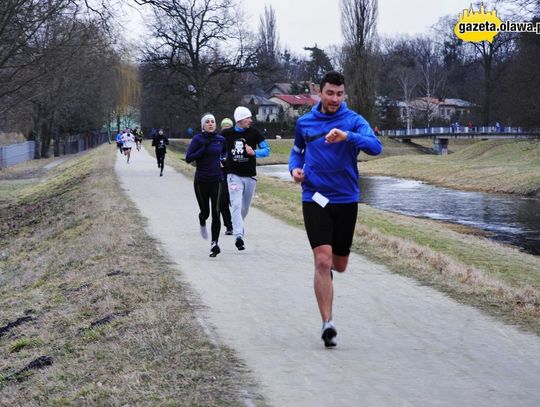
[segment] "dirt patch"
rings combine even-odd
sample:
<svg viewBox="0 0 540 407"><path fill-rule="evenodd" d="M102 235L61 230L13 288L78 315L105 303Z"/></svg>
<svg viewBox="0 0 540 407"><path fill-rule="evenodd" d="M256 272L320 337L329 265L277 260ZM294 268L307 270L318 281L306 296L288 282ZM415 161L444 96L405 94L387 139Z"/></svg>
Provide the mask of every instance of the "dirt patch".
<svg viewBox="0 0 540 407"><path fill-rule="evenodd" d="M1 337L5 335L14 328L19 326L34 319L34 317L27 315L28 316L21 317L16 319L15 321L9 322L4 326L0 328L0 337Z"/></svg>

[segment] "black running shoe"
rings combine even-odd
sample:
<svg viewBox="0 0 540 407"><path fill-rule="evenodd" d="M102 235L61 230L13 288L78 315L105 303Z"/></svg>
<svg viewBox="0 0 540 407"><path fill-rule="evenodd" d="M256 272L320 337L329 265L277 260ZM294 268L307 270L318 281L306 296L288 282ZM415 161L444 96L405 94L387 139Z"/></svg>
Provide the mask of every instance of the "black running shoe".
<svg viewBox="0 0 540 407"><path fill-rule="evenodd" d="M245 249L244 244L244 242L242 238L238 237L236 240L235 245L239 251L241 251Z"/></svg>
<svg viewBox="0 0 540 407"><path fill-rule="evenodd" d="M233 235L233 229L231 228L227 228L225 232L225 235Z"/></svg>
<svg viewBox="0 0 540 407"><path fill-rule="evenodd" d="M211 245L210 253L209 257L215 257L220 253L220 249L217 243L217 242L213 241Z"/></svg>
<svg viewBox="0 0 540 407"><path fill-rule="evenodd" d="M321 332L321 337L324 342L325 347L335 347L337 344L336 340L337 332L337 331L332 321L328 321L324 323L323 322L322 334Z"/></svg>

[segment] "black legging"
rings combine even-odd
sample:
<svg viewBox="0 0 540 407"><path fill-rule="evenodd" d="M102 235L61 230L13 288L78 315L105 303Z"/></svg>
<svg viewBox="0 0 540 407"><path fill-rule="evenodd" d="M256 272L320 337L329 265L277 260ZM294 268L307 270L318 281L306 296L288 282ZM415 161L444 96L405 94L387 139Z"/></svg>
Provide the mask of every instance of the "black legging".
<svg viewBox="0 0 540 407"><path fill-rule="evenodd" d="M159 169L160 167L163 171L164 165L164 161L166 153L167 152L161 149L156 149L156 156Z"/></svg>
<svg viewBox="0 0 540 407"><path fill-rule="evenodd" d="M194 187L197 200L200 209L199 218L200 225L206 225L206 221L210 214L209 200L211 203L211 212L212 216L211 231L211 241L218 241L221 226L220 217L220 212L221 190L222 186L221 182L202 182L194 181Z"/></svg>

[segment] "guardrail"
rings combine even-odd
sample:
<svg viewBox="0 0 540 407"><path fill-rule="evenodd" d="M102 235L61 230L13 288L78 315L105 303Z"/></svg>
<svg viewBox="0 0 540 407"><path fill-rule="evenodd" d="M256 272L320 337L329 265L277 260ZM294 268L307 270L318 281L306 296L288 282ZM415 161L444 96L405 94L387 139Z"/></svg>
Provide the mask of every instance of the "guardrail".
<svg viewBox="0 0 540 407"><path fill-rule="evenodd" d="M464 134L468 134L472 136L480 134L491 134L495 135L500 134L513 134L517 135L526 134L540 134L540 129L529 130L525 131L521 127L503 126L498 127L494 126L475 126L471 128L464 126L445 126L443 127L417 128L411 129L383 130L379 133L384 136L393 137L406 137L438 135Z"/></svg>

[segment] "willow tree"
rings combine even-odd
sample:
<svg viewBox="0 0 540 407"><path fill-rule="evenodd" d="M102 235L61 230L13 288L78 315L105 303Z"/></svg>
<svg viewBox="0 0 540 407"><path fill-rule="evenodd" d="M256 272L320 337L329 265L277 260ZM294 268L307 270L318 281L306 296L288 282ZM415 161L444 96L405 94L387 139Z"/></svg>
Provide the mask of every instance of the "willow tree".
<svg viewBox="0 0 540 407"><path fill-rule="evenodd" d="M341 0L341 21L344 40L343 63L349 105L360 113L370 122L373 118L375 105L376 71L375 47L376 43L376 25L378 10L378 0Z"/></svg>
<svg viewBox="0 0 540 407"><path fill-rule="evenodd" d="M122 119L124 120L139 108L141 96L141 84L138 69L135 65L119 61L114 64L114 75L115 79L114 86L114 92L110 95L116 98L111 106L110 118L115 118L118 132L121 129ZM130 123L123 123L126 126Z"/></svg>

